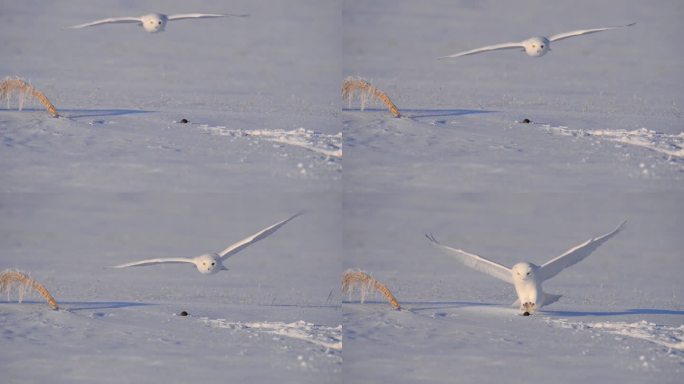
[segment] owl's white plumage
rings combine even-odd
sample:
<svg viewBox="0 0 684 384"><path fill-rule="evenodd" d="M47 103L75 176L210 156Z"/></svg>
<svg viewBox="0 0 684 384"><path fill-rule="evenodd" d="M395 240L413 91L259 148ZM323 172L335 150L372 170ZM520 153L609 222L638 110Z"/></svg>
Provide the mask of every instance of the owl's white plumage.
<svg viewBox="0 0 684 384"><path fill-rule="evenodd" d="M520 306L521 313L526 314L534 313L538 309L545 305L551 304L559 299L560 295L544 293L542 286L543 282L555 276L563 270L579 262L587 257L601 245L620 231L626 222L622 222L619 226L609 233L588 240L572 248L561 255L539 266L529 262L520 262L510 268L477 255L465 251L440 244L432 235L426 234L432 245L444 252L454 257L459 261L469 267L514 285L518 298L514 305Z"/></svg>
<svg viewBox="0 0 684 384"><path fill-rule="evenodd" d="M130 23L136 23L143 27L145 31L152 33L161 32L165 30L166 24L170 21L189 19L215 18L220 17L245 17L250 16L245 14L209 14L195 13L168 15L157 13L153 13L137 17L124 17L108 18L99 20L70 27L72 29L77 29L107 24Z"/></svg>
<svg viewBox="0 0 684 384"><path fill-rule="evenodd" d="M553 42L572 37L584 35L614 29L628 27L635 25L637 23L632 23L627 25L606 27L578 30L557 34L550 37L539 36L530 38L520 42L513 42L491 45L457 53L439 58L439 59L452 58L499 50L510 49L523 49L527 55L534 57L539 57L544 55L551 50L551 42Z"/></svg>
<svg viewBox="0 0 684 384"><path fill-rule="evenodd" d="M198 271L203 274L214 274L222 270L227 270L223 264L225 260L241 251L250 245L271 235L288 222L298 216L302 214L302 211L284 220L278 222L229 246L221 252L204 254L193 258L160 258L150 259L122 264L111 268L121 268L145 266L168 263L187 263L194 264Z"/></svg>

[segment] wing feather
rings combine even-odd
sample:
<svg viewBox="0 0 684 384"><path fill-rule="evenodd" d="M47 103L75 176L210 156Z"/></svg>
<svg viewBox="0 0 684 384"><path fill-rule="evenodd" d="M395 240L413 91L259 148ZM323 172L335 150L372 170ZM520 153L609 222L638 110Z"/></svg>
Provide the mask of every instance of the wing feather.
<svg viewBox="0 0 684 384"><path fill-rule="evenodd" d="M453 58L485 52L499 50L519 48L525 48L521 42L510 42L508 43L496 44L475 49L461 52L446 56L441 57L437 59Z"/></svg>
<svg viewBox="0 0 684 384"><path fill-rule="evenodd" d="M262 230L239 241L231 245L219 253L222 260L224 260L236 254L245 248L254 243L267 237L275 232L281 227L290 221L300 215L304 212L300 212L284 220L278 222Z"/></svg>
<svg viewBox="0 0 684 384"><path fill-rule="evenodd" d="M465 251L440 244L431 234L425 234L425 235L434 247L454 257L459 261L469 267L509 283L513 285L512 273L510 269L502 265L477 255L469 253Z"/></svg>
<svg viewBox="0 0 684 384"><path fill-rule="evenodd" d="M103 19L87 23L69 27L68 28L72 29L76 29L88 27L105 24L116 23L142 23L141 18L139 17L120 17L116 18L111 18Z"/></svg>
<svg viewBox="0 0 684 384"><path fill-rule="evenodd" d="M180 20L185 19L206 18L230 17L248 17L248 14L211 14L191 13L186 14L177 14L168 16L168 20Z"/></svg>
<svg viewBox="0 0 684 384"><path fill-rule="evenodd" d="M574 247L567 251L563 254L547 262L541 266L537 274L543 281L552 278L566 268L578 263L587 257L601 245L618 233L624 226L627 221L624 221L611 232L596 238L589 239L585 242Z"/></svg>
<svg viewBox="0 0 684 384"><path fill-rule="evenodd" d="M598 28L579 30L572 31L558 34L551 36L548 40L552 42L572 37L584 35L604 31L614 29L629 27L634 25L637 23L631 23L631 24L619 26L614 26Z"/></svg>
<svg viewBox="0 0 684 384"><path fill-rule="evenodd" d="M168 263L189 263L194 264L193 259L187 258L158 258L154 259L150 259L139 261L114 266L111 268L123 268L130 267L145 266L157 264Z"/></svg>

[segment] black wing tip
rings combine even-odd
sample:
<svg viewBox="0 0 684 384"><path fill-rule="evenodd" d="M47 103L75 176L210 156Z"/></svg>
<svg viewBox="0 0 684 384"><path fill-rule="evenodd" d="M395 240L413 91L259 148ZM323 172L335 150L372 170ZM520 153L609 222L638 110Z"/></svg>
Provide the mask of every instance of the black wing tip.
<svg viewBox="0 0 684 384"><path fill-rule="evenodd" d="M424 236L430 241L435 244L439 244L439 243L436 239L432 233L425 233Z"/></svg>
<svg viewBox="0 0 684 384"><path fill-rule="evenodd" d="M303 209L296 212L296 213L291 216L290 217L288 220L291 220L295 218L303 215L309 212L307 211L309 210Z"/></svg>

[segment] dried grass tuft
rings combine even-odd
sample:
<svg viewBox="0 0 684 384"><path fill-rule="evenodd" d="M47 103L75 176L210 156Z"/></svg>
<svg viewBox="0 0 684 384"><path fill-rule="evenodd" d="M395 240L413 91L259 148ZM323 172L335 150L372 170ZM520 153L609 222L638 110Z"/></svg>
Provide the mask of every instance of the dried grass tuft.
<svg viewBox="0 0 684 384"><path fill-rule="evenodd" d="M56 310L58 309L58 305L56 301L46 288L41 284L30 278L25 274L19 271L13 270L6 270L0 274L0 292L4 292L9 296L14 286L19 293L19 302L21 302L26 292L31 289L35 290L44 297L52 309Z"/></svg>
<svg viewBox="0 0 684 384"><path fill-rule="evenodd" d="M399 303L395 297L387 287L387 286L380 282L361 270L353 270L349 269L343 274L342 281L342 291L350 295L352 294L355 287L358 287L361 297L361 302L363 303L368 292L372 290L375 290L383 294L384 296L395 310L400 310L401 308Z"/></svg>
<svg viewBox="0 0 684 384"><path fill-rule="evenodd" d="M342 88L342 97L351 105L354 94L358 91L362 111L369 99L374 98L382 101L394 117L401 117L399 110L386 93L379 89L373 86L367 81L363 79L355 77L348 77L344 82Z"/></svg>
<svg viewBox="0 0 684 384"><path fill-rule="evenodd" d="M17 78L5 78L0 84L0 98L3 98L7 99L8 105L11 96L14 91L18 94L19 104L19 110L22 109L24 101L28 96L38 100L47 110L51 115L53 117L59 117L58 111L45 95L43 93L21 79Z"/></svg>

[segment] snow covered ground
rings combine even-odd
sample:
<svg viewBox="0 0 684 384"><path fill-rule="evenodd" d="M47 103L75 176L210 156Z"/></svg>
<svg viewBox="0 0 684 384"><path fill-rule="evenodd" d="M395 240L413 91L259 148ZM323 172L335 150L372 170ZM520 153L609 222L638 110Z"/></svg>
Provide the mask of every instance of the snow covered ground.
<svg viewBox="0 0 684 384"><path fill-rule="evenodd" d="M684 88L681 50L673 49L682 34L683 3L663 0L656 8L637 1L529 2L466 1L349 1L343 9L343 75L364 77L388 93L406 117L396 120L379 107L361 112L355 104L344 111L344 267L362 268L389 285L406 310L395 312L382 300L359 305L357 296L344 303L344 375L349 382L532 382L679 383L684 372L682 284L684 210L681 204L684 174L681 107ZM589 238L609 231L626 218L627 228L584 261L545 284L546 290L564 297L530 318L517 316L513 287L470 269L431 248L422 233L431 232L443 243L483 255L510 266L524 260L540 264ZM440 56L493 43L520 40L539 34L551 34L583 28L635 22L636 27L559 41L545 57L535 59L515 51L502 51L450 60L435 60Z"/></svg>
<svg viewBox="0 0 684 384"><path fill-rule="evenodd" d="M0 108L0 268L19 268L46 285L63 308L53 312L36 296L0 302L2 382L312 382L601 382L606 383L679 382L684 372L682 196L684 176L682 108L684 53L679 47L684 7L679 0L662 0L655 7L638 0L558 2L326 0L146 1L53 1L0 2L0 76L23 76L47 94L63 116L55 120L34 103L17 112L15 100ZM590 237L607 232L626 218L627 228L586 260L544 285L564 298L533 317L517 317L514 288L467 268L431 248L422 233L509 265L522 260L541 263ZM303 208L308 212L226 262L229 271L206 277L187 264L116 270L105 267L147 258L197 255L217 250ZM558 42L542 59L509 50L441 62L436 57L488 44L589 27L635 22L637 26ZM109 16L141 15L153 11L251 13L251 17L177 22L160 34L149 34L134 25L110 25L78 30L63 28ZM346 268L363 268L390 286L406 310L395 312L379 299L360 305L355 297L341 305L340 274ZM379 107L361 112L356 105L341 111L339 87L345 76L361 76L389 93L406 117L396 120Z"/></svg>
<svg viewBox="0 0 684 384"><path fill-rule="evenodd" d="M341 76L339 55L340 5L335 1L129 1L1 2L0 7L0 76L21 76L46 93L64 117L53 119L35 103L17 112L15 99L0 109L0 269L20 268L47 286L63 309L53 312L34 295L17 305L15 295L0 303L2 383L51 382L320 382L341 382L341 316L339 286L341 234L341 131L338 88ZM189 257L218 250L304 208L306 213L225 263L229 270L212 276L201 275L190 265L170 265L120 270L106 269L112 265L153 257ZM110 25L78 30L62 28L110 16L141 15L153 11L250 13L250 17L175 22L165 33L151 34L134 25Z"/></svg>

